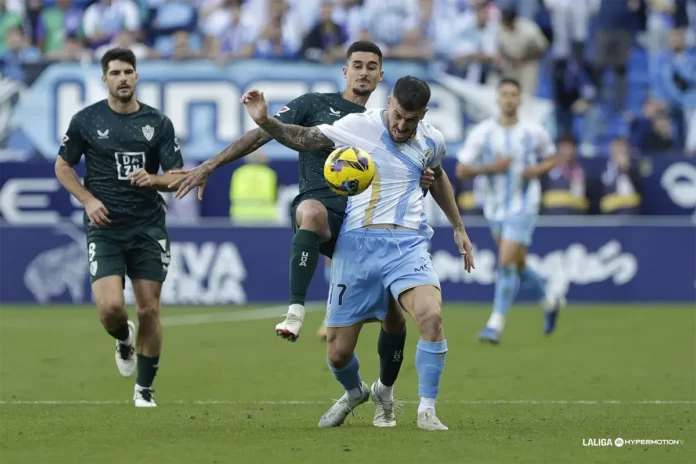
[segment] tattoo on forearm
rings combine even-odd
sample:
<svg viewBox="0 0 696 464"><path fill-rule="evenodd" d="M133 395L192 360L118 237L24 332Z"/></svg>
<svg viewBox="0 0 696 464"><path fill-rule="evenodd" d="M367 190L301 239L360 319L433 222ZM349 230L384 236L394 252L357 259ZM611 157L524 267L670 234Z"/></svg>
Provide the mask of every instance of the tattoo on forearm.
<svg viewBox="0 0 696 464"><path fill-rule="evenodd" d="M240 159L252 153L270 141L273 138L261 128L256 128L246 133L240 138L226 147L217 155L210 160L213 165L217 167L221 166Z"/></svg>
<svg viewBox="0 0 696 464"><path fill-rule="evenodd" d="M301 151L325 148L330 148L334 146L334 142L326 136L316 127L304 127L295 125L285 124L274 118L270 118L262 127L271 137L286 146L297 151Z"/></svg>

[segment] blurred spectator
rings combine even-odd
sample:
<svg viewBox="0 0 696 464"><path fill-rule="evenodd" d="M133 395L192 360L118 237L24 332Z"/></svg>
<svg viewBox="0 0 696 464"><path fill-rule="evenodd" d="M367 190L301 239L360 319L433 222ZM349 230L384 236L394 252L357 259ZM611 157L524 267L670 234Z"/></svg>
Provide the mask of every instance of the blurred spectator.
<svg viewBox="0 0 696 464"><path fill-rule="evenodd" d="M128 30L123 30L118 33L113 41L100 47L95 50L94 54L95 60L100 60L105 53L110 49L118 47L119 48L124 48L132 50L137 59L140 60L146 59L152 55L148 47L144 44L136 41L135 33Z"/></svg>
<svg viewBox="0 0 696 464"><path fill-rule="evenodd" d="M39 17L36 34L37 44L44 53L51 55L57 55L61 53L64 46L66 46L66 38L71 37L75 38L82 34L82 23L83 13L82 9L73 5L73 0L56 0L55 6L44 8Z"/></svg>
<svg viewBox="0 0 696 464"><path fill-rule="evenodd" d="M368 29L370 39L384 47L383 52L387 53L389 49L398 45L403 41L406 25L413 22L418 13L418 5L417 0L365 0L364 5L364 15L368 23L364 26Z"/></svg>
<svg viewBox="0 0 696 464"><path fill-rule="evenodd" d="M632 163L629 144L625 139L615 138L612 142L610 148L610 158L602 175L603 192L600 202L600 211L605 214L640 214L641 196L641 178L637 169Z"/></svg>
<svg viewBox="0 0 696 464"><path fill-rule="evenodd" d="M85 36L90 47L96 48L113 40L120 30L125 29L134 32L139 32L140 26L140 13L136 3L130 0L99 0L86 9L83 18L83 27Z"/></svg>
<svg viewBox="0 0 696 464"><path fill-rule="evenodd" d="M330 0L326 0L321 5L319 21L304 39L302 47L301 54L304 58L313 61L328 63L343 59L345 54L343 45L347 40L345 33L338 24L333 21L332 16L333 6Z"/></svg>
<svg viewBox="0 0 696 464"><path fill-rule="evenodd" d="M365 16L363 4L363 0L336 0L332 16L334 21L342 27L347 37L347 43L351 43L358 40L362 30L367 30L369 24Z"/></svg>
<svg viewBox="0 0 696 464"><path fill-rule="evenodd" d="M4 76L20 81L25 81L25 72L22 66L28 63L38 62L41 58L40 51L35 47L31 45L27 37L21 28L16 27L9 30L7 34L7 49L0 53L0 68Z"/></svg>
<svg viewBox="0 0 696 464"><path fill-rule="evenodd" d="M586 214L589 204L587 197L587 189L584 169L577 159L578 141L573 135L565 135L558 140L558 164L547 175L542 178L543 193L542 198L542 206L544 214Z"/></svg>
<svg viewBox="0 0 696 464"><path fill-rule="evenodd" d="M644 138L651 130L653 125L653 121L659 112L663 112L667 110L667 106L664 101L653 99L648 99L643 103L641 113L636 115L629 115L630 129L630 146L638 148L642 148Z"/></svg>
<svg viewBox="0 0 696 464"><path fill-rule="evenodd" d="M685 151L687 156L696 156L696 117L692 117L689 125L687 138L686 143Z"/></svg>
<svg viewBox="0 0 696 464"><path fill-rule="evenodd" d="M6 0L0 0L0 51L6 50L7 46L9 31L22 26L23 21L22 14L8 10Z"/></svg>
<svg viewBox="0 0 696 464"><path fill-rule="evenodd" d="M91 50L85 48L82 39L73 36L69 36L64 39L62 47L61 47L46 54L47 59L70 62L83 62L88 63L92 61L92 55Z"/></svg>
<svg viewBox="0 0 696 464"><path fill-rule="evenodd" d="M151 22L149 26L151 38L158 38L162 36L168 36L177 31L181 30L185 30L190 33L194 31L197 23L197 8L188 0L169 0L164 3L161 3L153 9Z"/></svg>
<svg viewBox="0 0 696 464"><path fill-rule="evenodd" d="M611 68L615 73L615 88L614 111L621 113L624 107L627 90L627 66L632 39L632 35L639 29L639 21L638 12L641 6L641 0L601 0L596 20L595 50L596 58L595 80L601 91L604 71Z"/></svg>
<svg viewBox="0 0 696 464"><path fill-rule="evenodd" d="M531 20L524 18L518 18L515 7L511 7L502 11L501 25L499 36L499 47L501 56L503 60L503 71L507 76L515 78L521 85L522 93L532 95L536 94L536 90L539 78L540 64L540 59L548 47L549 43L539 27Z"/></svg>
<svg viewBox="0 0 696 464"><path fill-rule="evenodd" d="M672 126L672 122L667 114L663 112L658 112L652 120L650 129L644 135L641 142L641 149L648 154L670 153L676 148L674 137L674 130Z"/></svg>
<svg viewBox="0 0 696 464"><path fill-rule="evenodd" d="M453 66L458 73L465 75L468 80L480 83L485 83L489 72L500 65L501 61L498 52L498 25L489 8L488 0L474 0L473 11L467 11L457 20L458 24L453 35L453 43L450 57Z"/></svg>
<svg viewBox="0 0 696 464"><path fill-rule="evenodd" d="M191 36L189 32L185 30L179 30L174 32L171 36L163 36L157 43L156 53L163 58L181 61L201 58L203 55L201 51L201 45L196 36Z"/></svg>
<svg viewBox="0 0 696 464"><path fill-rule="evenodd" d="M497 0L497 3L501 10L512 9L516 11L519 17L532 20L537 16L541 2L540 0Z"/></svg>
<svg viewBox="0 0 696 464"><path fill-rule="evenodd" d="M242 7L241 0L227 0L224 6L224 10L219 10L212 15L207 23L207 27L204 31L206 35L206 48L208 56L216 60L223 65L233 60L250 58L254 52L254 28L242 22Z"/></svg>
<svg viewBox="0 0 696 464"><path fill-rule="evenodd" d="M265 59L288 59L295 58L299 49L295 40L295 33L298 28L286 19L287 8L282 0L273 3L274 7L271 11L270 20L263 30L256 43L256 47L254 53L254 57Z"/></svg>
<svg viewBox="0 0 696 464"><path fill-rule="evenodd" d="M675 26L675 15L677 8L677 0L646 0L647 6L646 10L647 16L647 25L648 45L651 51L655 52L665 47L667 32Z"/></svg>
<svg viewBox="0 0 696 464"><path fill-rule="evenodd" d="M265 223L276 223L278 219L277 197L278 191L278 183L277 176L274 170L268 166L268 159L263 152L258 151L245 158L245 164L235 170L232 175L230 187L230 218L234 224L240 224L247 225Z"/></svg>
<svg viewBox="0 0 696 464"><path fill-rule="evenodd" d="M550 14L553 34L552 52L555 60L565 61L572 57L579 62L583 62L585 44L588 39L590 18L598 8L600 0L544 0L544 5Z"/></svg>
<svg viewBox="0 0 696 464"><path fill-rule="evenodd" d="M555 111L557 131L560 134L572 134L574 130L574 116L588 112L597 97L597 91L591 79L591 68L586 62L580 62L571 56L566 59L560 59L553 62L553 83L555 103Z"/></svg>
<svg viewBox="0 0 696 464"><path fill-rule="evenodd" d="M685 31L681 29L672 29L669 34L669 49L657 54L653 59L650 68L652 89L655 97L666 101L669 105L677 126L677 136L680 140L684 140L686 129L689 125L696 106L696 50L687 50L685 44Z"/></svg>

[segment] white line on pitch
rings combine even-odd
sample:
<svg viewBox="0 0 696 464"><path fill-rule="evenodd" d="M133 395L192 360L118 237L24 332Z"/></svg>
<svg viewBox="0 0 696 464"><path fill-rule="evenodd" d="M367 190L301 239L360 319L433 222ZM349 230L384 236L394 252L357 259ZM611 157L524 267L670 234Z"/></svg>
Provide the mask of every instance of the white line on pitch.
<svg viewBox="0 0 696 464"><path fill-rule="evenodd" d="M162 324L167 327L176 326L182 326L204 324L222 322L234 322L258 320L276 318L281 318L287 313L287 306L274 306L240 311L209 313L174 316L162 316ZM313 312L323 310L322 306L312 306L306 306L306 312Z"/></svg>
<svg viewBox="0 0 696 464"><path fill-rule="evenodd" d="M692 405L696 404L696 400L443 400L442 403L451 404L492 405ZM195 401L176 400L167 402L160 401L160 404L191 405L319 405L330 404L330 401L302 400L293 401L289 400L252 400L248 401L240 400L199 400ZM67 400L11 400L9 401L0 401L0 405L106 405L129 404L131 401ZM406 404L418 404L418 401L405 401Z"/></svg>

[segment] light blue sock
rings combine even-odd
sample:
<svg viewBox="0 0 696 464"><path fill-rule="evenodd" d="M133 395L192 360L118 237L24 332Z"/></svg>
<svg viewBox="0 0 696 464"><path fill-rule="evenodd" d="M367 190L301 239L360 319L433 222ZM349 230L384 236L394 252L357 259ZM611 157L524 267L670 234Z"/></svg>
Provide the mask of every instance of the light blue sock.
<svg viewBox="0 0 696 464"><path fill-rule="evenodd" d="M446 340L438 342L427 342L419 339L415 359L416 368L419 378L419 396L422 398L430 398L435 399L439 391L441 377L444 369L445 359L448 349Z"/></svg>
<svg viewBox="0 0 696 464"><path fill-rule="evenodd" d="M534 270L527 266L523 271L519 273L521 286L525 288L529 288L533 293L536 299L541 299L545 297L546 293L546 283L542 277L537 274Z"/></svg>
<svg viewBox="0 0 696 464"><path fill-rule="evenodd" d="M327 364L333 372L336 379L350 395L351 391L355 392L356 388L359 392L362 382L359 372L359 361L357 355L353 354L353 357L350 362L341 368L337 368L333 367L327 358Z"/></svg>
<svg viewBox="0 0 696 464"><path fill-rule="evenodd" d="M496 277L495 292L493 308L493 312L500 316L505 317L515 297L518 288L520 277L517 271L517 265L507 265L498 268Z"/></svg>

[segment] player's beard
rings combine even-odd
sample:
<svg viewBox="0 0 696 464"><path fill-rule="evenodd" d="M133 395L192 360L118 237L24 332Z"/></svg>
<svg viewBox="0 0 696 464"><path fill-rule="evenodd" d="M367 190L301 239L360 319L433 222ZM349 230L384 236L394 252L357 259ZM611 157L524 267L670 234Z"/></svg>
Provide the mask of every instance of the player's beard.
<svg viewBox="0 0 696 464"><path fill-rule="evenodd" d="M112 97L124 104L131 102L134 97L135 92L131 89L129 87L129 89L128 93L123 94L119 93L119 89L116 90L116 92L111 92Z"/></svg>
<svg viewBox="0 0 696 464"><path fill-rule="evenodd" d="M369 96L374 91L370 89L368 89L362 90L357 88L353 88L352 90L354 94L355 95L361 97Z"/></svg>

